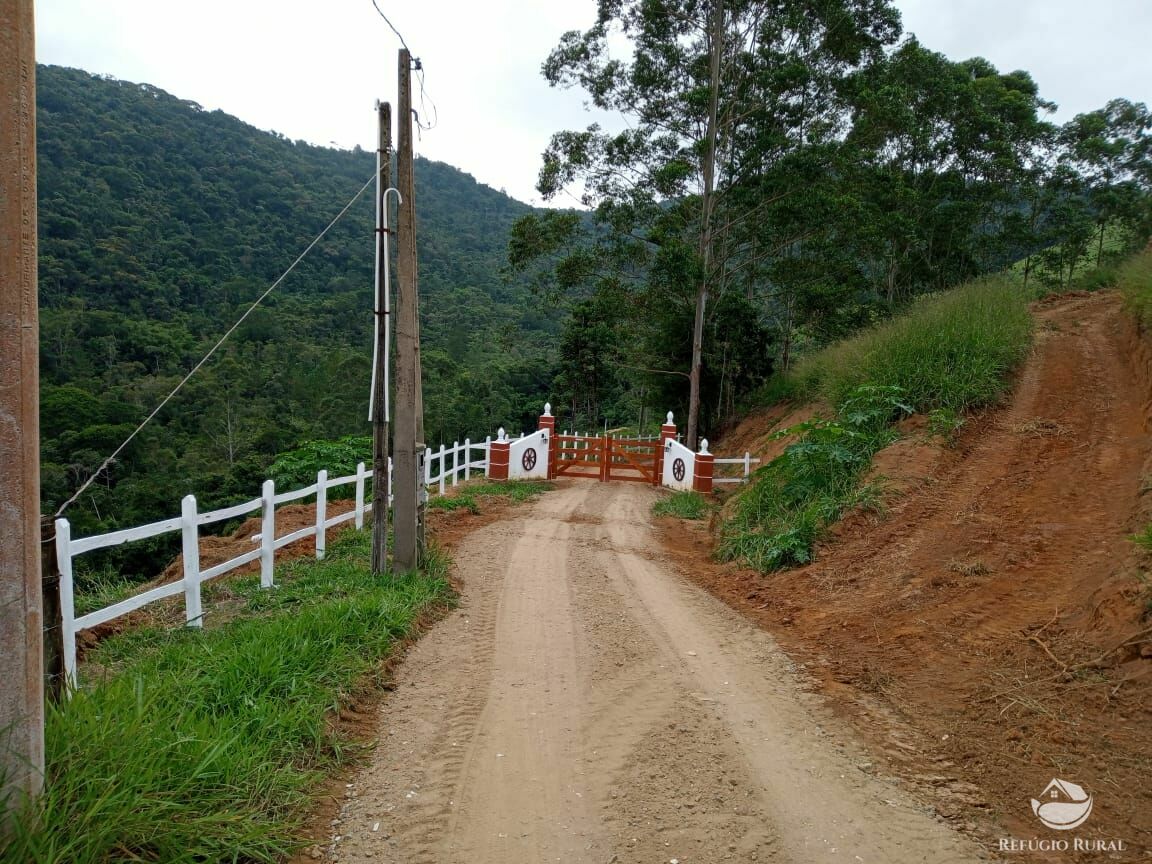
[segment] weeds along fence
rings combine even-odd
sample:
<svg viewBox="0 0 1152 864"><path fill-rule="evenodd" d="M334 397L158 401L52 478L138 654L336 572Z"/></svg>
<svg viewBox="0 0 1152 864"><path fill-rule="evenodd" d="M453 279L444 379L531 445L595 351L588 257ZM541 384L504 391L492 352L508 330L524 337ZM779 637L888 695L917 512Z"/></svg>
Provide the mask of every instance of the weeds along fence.
<svg viewBox="0 0 1152 864"><path fill-rule="evenodd" d="M247 564L259 561L261 587L273 587L276 550L314 536L316 558L324 558L328 530L350 521L360 530L373 505L366 498L366 485L373 472L360 462L353 474L329 478L327 469L319 471L315 483L299 489L278 493L273 480L265 480L260 497L239 504L201 513L194 494L183 497L180 516L145 525L73 540L68 519L56 519L56 555L60 573L60 593L65 669L69 687L77 686L77 634L164 599L183 594L186 624L193 627L202 626L203 615L201 589L204 583ZM182 579L150 589L79 617L75 616L74 560L85 553L174 532L182 533ZM474 444L469 440L424 453L424 476L427 495L444 494L447 485L470 479L473 471L488 475L491 438ZM253 537L256 548L209 568L200 568L200 528L261 513L261 532ZM316 496L316 518L313 524L278 537L276 533L276 507ZM354 506L345 512L329 515L328 508L331 490L352 486Z"/></svg>

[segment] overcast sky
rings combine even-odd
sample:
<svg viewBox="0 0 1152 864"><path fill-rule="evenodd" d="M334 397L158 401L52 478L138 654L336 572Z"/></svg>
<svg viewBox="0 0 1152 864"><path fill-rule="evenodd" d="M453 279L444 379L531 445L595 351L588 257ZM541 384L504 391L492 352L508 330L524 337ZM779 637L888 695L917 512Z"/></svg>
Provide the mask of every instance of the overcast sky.
<svg viewBox="0 0 1152 864"><path fill-rule="evenodd" d="M323 145L375 147L375 99L395 101L397 40L368 0L198 0L184 4L162 0L40 0L36 4L38 61L151 84L210 109L221 109L257 127ZM438 109L438 125L417 142L418 153L454 165L521 200L538 203L534 186L541 153L554 130L587 126L582 94L549 89L540 74L540 64L565 30L585 28L593 19L596 0L419 0L405 4L376 0L425 64L427 92ZM1043 96L1059 104L1058 121L1095 108L1116 96L1152 103L1152 1L1141 0L896 0L906 27L927 46L957 60L982 55L1003 70L1026 69L1038 80Z"/></svg>

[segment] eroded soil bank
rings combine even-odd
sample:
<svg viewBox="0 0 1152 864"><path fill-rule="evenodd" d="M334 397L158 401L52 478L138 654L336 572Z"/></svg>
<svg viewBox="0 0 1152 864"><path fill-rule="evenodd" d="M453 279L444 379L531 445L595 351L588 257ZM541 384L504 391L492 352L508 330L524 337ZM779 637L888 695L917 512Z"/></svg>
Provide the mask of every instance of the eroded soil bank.
<svg viewBox="0 0 1152 864"><path fill-rule="evenodd" d="M1127 538L1152 520L1149 403L1152 396L1152 351L1137 335L1114 292L1055 298L1037 307L1037 345L1007 406L970 421L953 448L907 439L877 460L896 488L883 517L850 517L824 545L811 566L766 576L712 563L707 529L665 524L662 539L686 562L692 578L773 634L868 742L878 766L902 776L936 811L990 845L1003 836L1054 839L1074 834L1047 830L1034 818L1030 804L1055 776L1080 784L1095 796L1091 817L1074 835L1091 841L1123 839L1128 849L1119 860L1146 860L1152 853L1152 623L1148 616L1152 562ZM735 437L751 449L764 440L775 417L769 415L738 430ZM1100 860L1100 856L1062 852L1035 855L1048 860Z"/></svg>

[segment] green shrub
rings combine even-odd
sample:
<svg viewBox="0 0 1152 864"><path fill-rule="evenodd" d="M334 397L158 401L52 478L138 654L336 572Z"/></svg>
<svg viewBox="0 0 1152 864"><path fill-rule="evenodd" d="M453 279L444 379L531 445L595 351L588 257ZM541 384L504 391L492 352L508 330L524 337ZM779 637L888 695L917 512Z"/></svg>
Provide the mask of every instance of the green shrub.
<svg viewBox="0 0 1152 864"><path fill-rule="evenodd" d="M79 616L113 605L138 591L139 581L123 575L112 566L106 565L98 569L77 568L75 591L75 614Z"/></svg>
<svg viewBox="0 0 1152 864"><path fill-rule="evenodd" d="M1072 283L1072 287L1076 290L1089 291L1096 291L1111 288L1117 285L1120 273L1120 263L1113 261L1108 261L1083 273L1075 278Z"/></svg>
<svg viewBox="0 0 1152 864"><path fill-rule="evenodd" d="M379 667L379 663L411 630L424 610L448 597L445 560L433 551L426 574L374 578L366 565L370 554L368 532L348 532L332 544L325 561L295 561L277 571L278 588L262 591L255 576L236 583L236 595L247 602L232 621L216 628L134 631L103 644L96 658L112 672L47 713L47 783L34 813L23 814L0 852L0 861L99 864L116 861L207 862L280 861L298 845L295 836L320 773L345 759L348 744L327 721ZM131 652L116 643L127 636Z"/></svg>
<svg viewBox="0 0 1152 864"><path fill-rule="evenodd" d="M764 573L811 561L813 547L825 529L850 508L871 503L876 490L860 486L860 480L869 467L874 454L898 437L892 422L912 412L899 388L861 385L841 405L835 420L813 419L777 433L777 437L799 436L781 455L755 473L752 484L738 495L735 513L722 530L718 553L723 560L742 560Z"/></svg>
<svg viewBox="0 0 1152 864"><path fill-rule="evenodd" d="M544 492L554 488L553 484L547 482L518 480L496 481L481 480L476 482L471 482L460 488L457 494L431 497L428 502L428 508L447 511L466 510L476 515L481 512L480 499L503 498L517 503L533 499Z"/></svg>
<svg viewBox="0 0 1152 864"><path fill-rule="evenodd" d="M358 462L371 463L372 441L370 437L349 436L335 441L326 440L310 441L295 449L279 456L270 467L270 474L279 490L302 488L315 482L319 470L327 470L330 477L344 476L355 473Z"/></svg>
<svg viewBox="0 0 1152 864"><path fill-rule="evenodd" d="M675 491L663 497L652 506L652 513L656 516L669 516L683 519L696 520L704 518L712 507L702 494L692 491Z"/></svg>

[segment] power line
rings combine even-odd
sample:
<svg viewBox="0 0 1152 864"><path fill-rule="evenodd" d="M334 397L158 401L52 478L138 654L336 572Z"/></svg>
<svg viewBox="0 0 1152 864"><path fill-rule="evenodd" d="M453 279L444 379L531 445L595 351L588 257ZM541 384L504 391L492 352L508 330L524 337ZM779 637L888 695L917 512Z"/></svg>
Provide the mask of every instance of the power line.
<svg viewBox="0 0 1152 864"><path fill-rule="evenodd" d="M85 482L57 511L54 518L59 518L71 504L77 500L140 432L208 361L221 346L263 301L273 292L348 211L360 197L376 179L375 172L329 223L307 246L292 263L253 303L154 409L96 470Z"/></svg>
<svg viewBox="0 0 1152 864"><path fill-rule="evenodd" d="M435 103L427 93L425 85L425 74L421 59L415 56L401 33L382 10L376 0L372 0L373 7L399 40L403 48L413 55L414 67L419 85L420 110L427 116L430 105L432 117L431 123L421 119L420 113L416 111L412 112L415 117L417 128L422 131L429 131L438 125L438 110Z"/></svg>
<svg viewBox="0 0 1152 864"><path fill-rule="evenodd" d="M400 41L402 46L411 53L412 53L403 36L381 9L376 0L372 0L373 5L380 16L384 20Z"/></svg>

